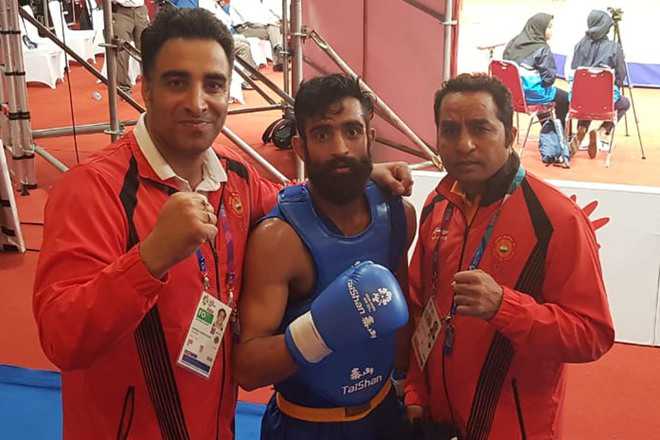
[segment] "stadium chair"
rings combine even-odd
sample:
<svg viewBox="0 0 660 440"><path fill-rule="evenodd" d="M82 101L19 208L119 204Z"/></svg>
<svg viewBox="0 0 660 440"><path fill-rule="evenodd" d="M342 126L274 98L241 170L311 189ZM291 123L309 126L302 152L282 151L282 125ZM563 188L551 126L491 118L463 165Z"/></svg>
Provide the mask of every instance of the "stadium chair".
<svg viewBox="0 0 660 440"><path fill-rule="evenodd" d="M514 110L516 114L523 113L529 115L530 119L522 146L520 150L520 157L524 153L524 149L533 123L539 123L543 122L541 118L545 116L554 109L554 103L540 104L528 104L525 99L518 66L514 61L498 60L491 60L489 67L489 75L498 79L508 88L512 95L512 102Z"/></svg>
<svg viewBox="0 0 660 440"><path fill-rule="evenodd" d="M611 130L609 147L605 163L606 167L609 167L614 147L614 136L617 119L617 112L614 106L614 72L608 68L596 68L580 67L575 71L570 100L566 128L568 137L573 119L607 121L612 122L615 127Z"/></svg>

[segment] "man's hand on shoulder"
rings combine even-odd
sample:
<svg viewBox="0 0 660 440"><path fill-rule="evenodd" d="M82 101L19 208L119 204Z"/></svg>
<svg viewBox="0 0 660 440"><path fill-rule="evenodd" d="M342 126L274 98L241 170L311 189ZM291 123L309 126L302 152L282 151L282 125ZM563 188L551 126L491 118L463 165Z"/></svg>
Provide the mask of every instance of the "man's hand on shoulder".
<svg viewBox="0 0 660 440"><path fill-rule="evenodd" d="M412 190L413 182L409 166L406 162L398 161L400 162L387 162L374 164L372 172L370 177L377 185L384 189L389 191L392 195L399 196L411 196Z"/></svg>

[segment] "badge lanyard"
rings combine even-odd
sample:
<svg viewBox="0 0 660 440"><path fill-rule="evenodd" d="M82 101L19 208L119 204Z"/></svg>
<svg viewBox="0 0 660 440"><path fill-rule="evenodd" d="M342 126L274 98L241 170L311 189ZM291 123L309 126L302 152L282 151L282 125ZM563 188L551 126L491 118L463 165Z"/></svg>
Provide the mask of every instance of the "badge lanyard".
<svg viewBox="0 0 660 440"><path fill-rule="evenodd" d="M224 203L225 202L221 201L220 212L220 216L221 228L224 235L227 257L226 256L227 266L226 284L227 288L228 304L234 311L236 310L234 298L234 286L236 275L234 265L234 255L233 236L231 230Z"/></svg>
<svg viewBox="0 0 660 440"><path fill-rule="evenodd" d="M227 305L235 311L234 290L234 285L236 276L234 269L234 254L233 237L223 200L221 199L219 212L220 228L223 234L226 248L227 273L226 277L227 293ZM208 291L210 287L210 279L208 273L208 268L206 260L199 247L195 252L197 259L202 281L205 291ZM221 276L219 269L216 272L216 277L220 280ZM222 294L219 290L217 293L219 299L222 300ZM211 243L211 247L215 255L215 246ZM218 289L220 290L221 283L219 280ZM232 320L234 317L232 313Z"/></svg>
<svg viewBox="0 0 660 440"><path fill-rule="evenodd" d="M500 203L497 209L490 219L484 233L467 269L469 270L475 270L479 265L490 240L503 206L510 196L520 185L526 174L523 167L519 166L518 170L506 194ZM438 268L441 243L447 239L449 225L454 211L454 205L449 204L445 210L440 226L439 236L436 243L432 257L433 270L431 280L433 295L438 291L439 273ZM444 350L446 354L451 354L453 349L455 332L453 323L456 313L457 306L453 298L450 311L443 319L446 327L445 331Z"/></svg>

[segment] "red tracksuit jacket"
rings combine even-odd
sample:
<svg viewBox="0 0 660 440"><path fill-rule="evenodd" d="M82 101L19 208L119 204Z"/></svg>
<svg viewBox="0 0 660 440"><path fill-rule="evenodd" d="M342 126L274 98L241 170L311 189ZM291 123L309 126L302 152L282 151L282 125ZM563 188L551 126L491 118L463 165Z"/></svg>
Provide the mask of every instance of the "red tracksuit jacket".
<svg viewBox="0 0 660 440"><path fill-rule="evenodd" d="M557 190L530 174L504 204L479 268L488 273L503 287L504 295L499 311L489 322L463 315L455 318L455 340L452 354L443 355L444 327L439 335L425 368L421 372L413 353L406 388L406 404L423 405L435 421L454 422L467 440L514 440L522 438L512 385L516 381L527 440L562 439L562 409L565 393L565 363L593 362L613 345L614 332L601 273L596 237L589 221L578 206ZM455 180L448 175L428 197L420 221L420 234L410 270L412 316L419 316L428 298L433 296L439 315L443 318L449 312L452 299L451 282L455 273L467 269L492 216L498 207L519 165L518 156L513 156L490 181L471 223L466 219L464 198L452 190ZM431 292L432 257L444 211L450 203L455 206L445 242L441 245L438 262L438 291Z"/></svg>
<svg viewBox="0 0 660 440"><path fill-rule="evenodd" d="M67 172L50 193L45 215L46 227L35 282L34 310L43 349L50 360L62 370L65 439L232 439L237 389L231 371L232 331L225 332L222 352L217 356L211 377L207 380L175 365L202 290L200 272L194 255L172 267L164 281L154 279L141 261L137 247L130 243L145 237L153 228L159 211L172 191L167 182L159 180L139 149L131 132L97 154L88 162ZM250 226L273 206L278 188L260 177L255 170L226 148L216 148L228 176L226 188L209 194L209 201L218 210L222 193L232 235L236 278L234 284L236 295L240 292L243 256ZM206 259L212 286L216 286L216 276L220 276L221 298L227 302L227 249L224 235L221 230L216 239L218 254L217 272L210 246L206 245L201 248Z"/></svg>

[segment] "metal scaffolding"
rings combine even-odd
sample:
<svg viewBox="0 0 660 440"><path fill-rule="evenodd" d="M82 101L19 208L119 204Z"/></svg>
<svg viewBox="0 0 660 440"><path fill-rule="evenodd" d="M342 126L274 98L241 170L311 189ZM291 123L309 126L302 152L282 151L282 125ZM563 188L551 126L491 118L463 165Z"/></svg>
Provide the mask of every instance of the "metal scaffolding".
<svg viewBox="0 0 660 440"><path fill-rule="evenodd" d="M10 173L22 194L36 184L34 165L34 148L30 126L30 116L27 110L27 92L18 19L18 3L14 0L0 0L0 69L2 73L2 85L0 94L2 110L0 114L0 131L2 135L0 154L0 249L25 252L25 244L22 236L16 203Z"/></svg>
<svg viewBox="0 0 660 440"><path fill-rule="evenodd" d="M80 135L104 132L110 135L112 142L116 140L127 126L135 125L136 121L120 121L117 114L117 96L121 97L136 110L141 113L146 110L130 95L118 88L116 72L117 66L116 58L119 51L126 50L130 56L140 61L140 52L128 42L115 38L112 29L112 14L110 2L104 2L104 30L107 71L106 77L69 47L45 26L23 10L18 8L15 1L7 0L0 0L6 4L11 3L16 5L15 10L7 14L15 18L14 22L18 23L18 15L33 25L108 88L109 123L86 124L73 127L62 127L37 130L33 133L28 127L30 151L32 159L35 152L58 169L66 168L62 163L42 149L33 147L32 136L39 138L65 136L72 134ZM237 56L238 65L236 71L257 90L269 105L249 107L229 110L228 114L241 114L265 111L282 110L293 103L293 98L262 74ZM223 130L223 134L262 165L279 180L287 180L277 169L270 164L255 150L234 133ZM256 77L282 100L278 104L261 86L251 79L251 75ZM12 56L8 59L19 59L22 64L22 54L19 43L17 56ZM26 168L34 171L34 161ZM26 148L19 148L18 152L25 154ZM36 180L33 180L30 187L36 186ZM26 92L23 75L24 97ZM3 42L3 49L9 46Z"/></svg>
<svg viewBox="0 0 660 440"><path fill-rule="evenodd" d="M16 183L21 191L26 191L36 186L36 176L34 164L34 158L35 152L30 123L30 115L27 104L27 85L25 79L24 65L18 17L18 2L14 0L0 0L0 41L3 66L3 93L3 124L9 125L7 129L2 131L7 135L4 139L5 146L11 153L8 163L10 169L13 173Z"/></svg>
<svg viewBox="0 0 660 440"><path fill-rule="evenodd" d="M0 102L3 110L0 114L0 136L8 156L7 167L12 173L19 190L26 194L37 185L35 167L35 153L61 171L67 171L67 166L43 149L34 144L34 139L96 133L107 133L114 142L126 127L137 124L135 120L121 121L117 113L117 97L119 96L140 113L146 111L139 103L117 86L117 53L124 49L139 62L141 53L129 43L115 37L112 28L111 1L103 2L105 53L107 68L107 77L75 52L44 25L18 6L18 0L0 0L0 71L1 75ZM106 86L108 90L108 122L32 130L27 102L27 90L19 25L19 17L35 26L40 33L52 41L74 60ZM282 20L283 46L281 50L284 69L284 90L241 58L236 56L235 71L266 101L267 105L230 109L227 114L241 114L265 111L282 110L283 114L293 106L295 95L303 79L304 44L308 39L317 44L340 69L350 76L358 78L353 70L318 32L306 30L303 25L302 0L282 0ZM364 81L360 81L361 86L375 97L375 111L412 141L416 149L381 138L376 139L382 144L427 160L413 166L418 169L431 164L437 168L443 168L440 159ZM248 144L228 128L224 127L221 132L231 141L281 182L288 182L287 178ZM445 56L450 58L451 46L452 18L451 13L452 1L448 0L449 11L445 17L436 14L445 27ZM304 176L304 164L298 158L296 174L301 180ZM423 10L423 6L414 0L402 0ZM449 74L449 63L446 58L444 76L446 80ZM3 195L2 207L10 203ZM20 230L17 216L13 225ZM17 214L14 205L10 212ZM20 250L25 250L21 240ZM9 227L3 226L3 232Z"/></svg>

